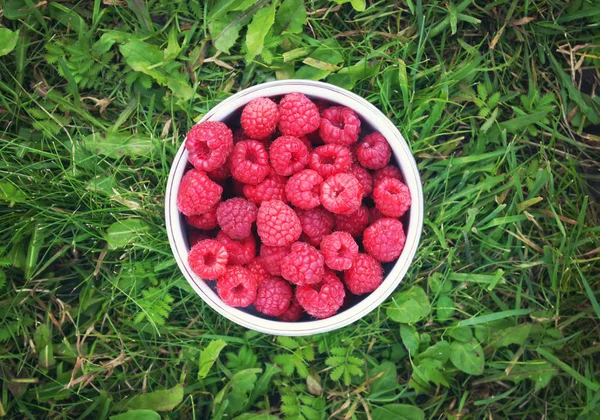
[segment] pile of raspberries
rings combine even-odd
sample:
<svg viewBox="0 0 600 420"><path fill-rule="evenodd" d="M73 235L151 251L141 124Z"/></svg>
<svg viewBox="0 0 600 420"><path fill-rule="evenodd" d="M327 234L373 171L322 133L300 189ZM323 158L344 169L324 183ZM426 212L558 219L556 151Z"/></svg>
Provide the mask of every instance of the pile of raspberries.
<svg viewBox="0 0 600 420"><path fill-rule="evenodd" d="M411 206L411 196L398 167L390 162L392 151L386 139L377 131L361 137L361 120L351 108L312 101L302 93L289 93L276 102L266 97L254 99L242 109L240 127L233 132L224 122L209 121L196 124L187 135L185 144L192 168L183 175L177 198L178 207L191 227L189 233L190 251L187 259L193 271L204 280L216 280L216 291L226 304L237 307L253 306L259 313L288 322L298 321L306 313L317 319L333 316L352 295L362 295L373 291L384 281L382 263L395 261L403 251L406 237L400 219Z"/></svg>

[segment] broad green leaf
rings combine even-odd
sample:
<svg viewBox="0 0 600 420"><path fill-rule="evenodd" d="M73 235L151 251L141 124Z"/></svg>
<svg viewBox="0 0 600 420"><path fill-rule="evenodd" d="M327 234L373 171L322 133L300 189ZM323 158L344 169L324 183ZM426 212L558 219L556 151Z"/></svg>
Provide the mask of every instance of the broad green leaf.
<svg viewBox="0 0 600 420"><path fill-rule="evenodd" d="M415 406L403 404L388 404L374 409L371 414L372 420L424 420L426 414L421 409Z"/></svg>
<svg viewBox="0 0 600 420"><path fill-rule="evenodd" d="M208 26L215 48L220 51L227 53L235 44L239 36L240 31L250 20L251 16L240 12L230 12L218 19L210 19Z"/></svg>
<svg viewBox="0 0 600 420"><path fill-rule="evenodd" d="M109 247L112 250L125 246L138 239L148 231L150 227L146 222L140 219L129 218L129 219L120 220L112 224L107 230L105 237Z"/></svg>
<svg viewBox="0 0 600 420"><path fill-rule="evenodd" d="M0 57L8 54L15 48L19 35L19 30L14 32L6 28L0 28Z"/></svg>
<svg viewBox="0 0 600 420"><path fill-rule="evenodd" d="M179 384L170 389L157 391L149 393L137 395L123 400L117 403L113 407L113 411L121 411L126 409L131 410L145 409L146 410L152 410L160 412L173 410L183 400L184 390L183 385Z"/></svg>
<svg viewBox="0 0 600 420"><path fill-rule="evenodd" d="M440 321L445 321L451 319L456 311L454 302L448 295L443 295L438 298L437 303L437 319Z"/></svg>
<svg viewBox="0 0 600 420"><path fill-rule="evenodd" d="M34 336L34 342L37 352L38 352L49 344L51 340L51 332L46 323L41 323L36 329Z"/></svg>
<svg viewBox="0 0 600 420"><path fill-rule="evenodd" d="M11 183L5 182L0 182L0 200L8 201L11 206L15 203L23 202L27 200L27 195L21 190Z"/></svg>
<svg viewBox="0 0 600 420"><path fill-rule="evenodd" d="M455 367L466 373L473 375L479 375L483 373L485 360L482 348L478 343L473 340L467 343L455 341L450 345L450 360Z"/></svg>
<svg viewBox="0 0 600 420"><path fill-rule="evenodd" d="M408 351L410 355L414 356L418 351L420 343L419 334L413 326L409 325L404 325L404 324L400 326L400 335L402 339L404 345Z"/></svg>
<svg viewBox="0 0 600 420"><path fill-rule="evenodd" d="M91 191L102 193L106 195L111 196L114 194L113 189L117 188L117 184L113 176L105 176L103 177L99 176L92 179L87 183L88 187L87 188Z"/></svg>
<svg viewBox="0 0 600 420"><path fill-rule="evenodd" d="M523 324L517 326L505 329L499 331L495 331L492 335L491 345L496 349L514 344L523 345L525 341L529 336L532 328L532 324Z"/></svg>
<svg viewBox="0 0 600 420"><path fill-rule="evenodd" d="M449 293L452 289L452 281L446 277L443 276L439 273L433 273L428 279L428 284L432 292L436 294L440 293L441 294L445 294Z"/></svg>
<svg viewBox="0 0 600 420"><path fill-rule="evenodd" d="M530 360L523 364L518 364L513 367L508 374L503 372L497 375L490 376L484 378L484 382L503 381L507 380L515 383L519 383L526 379L531 380L535 382L535 392L546 386L550 381L558 372L558 368L555 367L550 363L544 360Z"/></svg>
<svg viewBox="0 0 600 420"><path fill-rule="evenodd" d="M262 369L256 368L247 369L237 372L231 379L230 384L232 388L244 393L249 393L253 389L255 384L257 380L257 374L262 372Z"/></svg>
<svg viewBox="0 0 600 420"><path fill-rule="evenodd" d="M333 0L335 3L340 4L351 3L352 7L356 10L360 12L365 11L366 7L366 0Z"/></svg>
<svg viewBox="0 0 600 420"><path fill-rule="evenodd" d="M80 142L84 148L95 153L113 158L118 158L125 155L134 157L137 156L147 156L154 148L153 140L149 137L145 137L135 134L120 132L112 132L100 133L96 132L83 138Z"/></svg>
<svg viewBox="0 0 600 420"><path fill-rule="evenodd" d="M430 312L430 303L424 290L418 286L412 286L409 290L397 293L392 298L392 302L388 307L386 313L389 318L396 322L412 324L426 317Z"/></svg>
<svg viewBox="0 0 600 420"><path fill-rule="evenodd" d="M429 347L423 352L419 354L415 359L418 360L425 358L429 358L433 359L438 360L443 363L447 361L450 355L450 344L445 341L441 341Z"/></svg>
<svg viewBox="0 0 600 420"><path fill-rule="evenodd" d="M243 414L238 416L233 419L234 420L280 420L280 418L276 416L268 414L260 413L262 414L256 413L245 413Z"/></svg>
<svg viewBox="0 0 600 420"><path fill-rule="evenodd" d="M329 75L326 82L351 90L357 82L378 73L380 66L380 62L376 62L375 64L370 63L364 58L352 66L342 68L334 74Z"/></svg>
<svg viewBox="0 0 600 420"><path fill-rule="evenodd" d="M208 16L209 22L229 12L234 11L242 11L247 9L257 2L254 0L250 1L246 0L219 0L210 10Z"/></svg>
<svg viewBox="0 0 600 420"><path fill-rule="evenodd" d="M109 420L160 420L161 416L156 412L152 410L141 409L139 410L132 410L121 414L110 416Z"/></svg>
<svg viewBox="0 0 600 420"><path fill-rule="evenodd" d="M177 58L178 55L181 50L181 47L178 42L177 37L177 32L173 26L169 34L168 43L167 47L164 51L164 61L169 62Z"/></svg>
<svg viewBox="0 0 600 420"><path fill-rule="evenodd" d="M247 49L246 61L250 61L255 57L262 52L264 45L264 41L267 34L273 25L275 20L276 3L273 3L271 6L260 9L254 15L250 24L248 25L245 44Z"/></svg>
<svg viewBox="0 0 600 420"><path fill-rule="evenodd" d="M303 0L284 0L278 10L275 18L274 31L276 34L287 33L293 34L298 33L302 33L304 24L306 23L306 11Z"/></svg>
<svg viewBox="0 0 600 420"><path fill-rule="evenodd" d="M38 361L40 366L47 369L55 365L56 361L54 355L54 349L52 343L48 343L45 347L43 347L39 353Z"/></svg>
<svg viewBox="0 0 600 420"><path fill-rule="evenodd" d="M344 58L340 52L340 47L334 38L329 38L322 42L320 46L310 54L309 58L315 61L326 63L336 66L343 62ZM330 73L330 71L316 68L312 66L304 65L298 69L295 75L295 78L317 80L327 77Z"/></svg>
<svg viewBox="0 0 600 420"><path fill-rule="evenodd" d="M205 378L218 357L223 348L227 345L225 341L219 339L211 341L207 347L200 352L199 361L199 368L198 377Z"/></svg>
<svg viewBox="0 0 600 420"><path fill-rule="evenodd" d="M273 376L281 372L281 369L273 364L267 363L264 373L258 378L249 398L246 404L246 407L250 407L256 400L262 396L266 395Z"/></svg>
<svg viewBox="0 0 600 420"><path fill-rule="evenodd" d="M32 13L35 8L31 7L27 7L23 0L7 0L3 5L3 16L8 19L13 20L20 19L24 19Z"/></svg>
<svg viewBox="0 0 600 420"><path fill-rule="evenodd" d="M414 383L410 386L416 389L425 389L428 387L419 386L417 385L423 382L432 383L439 386L439 385L450 386L441 371L444 363L436 359L426 358L421 360L418 364L413 366L413 375L411 379Z"/></svg>
<svg viewBox="0 0 600 420"><path fill-rule="evenodd" d="M464 327L455 327L448 330L448 334L453 338L459 341L465 342L469 342L473 337L473 333L470 327L466 326Z"/></svg>
<svg viewBox="0 0 600 420"><path fill-rule="evenodd" d="M380 374L382 375L373 381L370 386L370 391L369 398L384 398L392 395L398 386L397 373L396 365L390 361L385 361L369 371L369 376L372 378L376 377Z"/></svg>

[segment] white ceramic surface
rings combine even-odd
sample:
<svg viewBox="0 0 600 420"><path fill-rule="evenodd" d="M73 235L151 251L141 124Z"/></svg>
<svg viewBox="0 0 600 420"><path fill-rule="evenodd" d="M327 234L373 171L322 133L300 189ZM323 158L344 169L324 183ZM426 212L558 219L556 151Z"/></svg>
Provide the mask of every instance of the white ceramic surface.
<svg viewBox="0 0 600 420"><path fill-rule="evenodd" d="M314 99L321 99L352 108L360 116L362 121L374 127L385 136L392 148L394 155L412 195L412 205L409 211L405 247L398 260L380 286L372 293L352 307L327 319L292 323L265 319L226 305L210 287L192 271L187 261L188 248L185 233L185 227L177 207L177 195L180 182L188 162L188 154L183 143L174 159L167 184L165 208L166 224L169 241L178 266L195 292L210 306L221 315L242 326L261 332L276 335L297 336L317 334L341 328L363 317L383 302L400 284L414 258L422 231L424 208L422 186L416 163L404 138L390 120L374 106L364 99L344 89L325 83L307 80L287 80L265 83L243 90L221 102L206 114L202 120L224 121L231 114L255 98L278 96L293 92L300 92Z"/></svg>

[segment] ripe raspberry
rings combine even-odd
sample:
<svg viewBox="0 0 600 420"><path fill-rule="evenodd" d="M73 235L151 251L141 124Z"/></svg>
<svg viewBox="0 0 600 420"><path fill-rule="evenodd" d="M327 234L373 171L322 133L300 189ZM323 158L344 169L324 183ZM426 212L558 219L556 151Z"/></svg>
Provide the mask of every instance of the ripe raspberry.
<svg viewBox="0 0 600 420"><path fill-rule="evenodd" d="M307 136L299 136L298 138L306 147L310 155L310 153L313 149L313 147Z"/></svg>
<svg viewBox="0 0 600 420"><path fill-rule="evenodd" d="M188 241L190 250L194 245L195 245L201 241L205 240L206 239L210 239L210 237L203 232L200 231L195 229L190 229L188 235Z"/></svg>
<svg viewBox="0 0 600 420"><path fill-rule="evenodd" d="M288 206L280 200L270 200L262 203L258 211L256 222L258 234L265 245L270 246L284 246L289 245L296 241L300 236L302 232L302 228L299 220L295 212Z"/></svg>
<svg viewBox="0 0 600 420"><path fill-rule="evenodd" d="M347 107L337 106L326 109L322 114L319 132L321 137L326 144L338 144L347 146L357 141L360 131L360 120L353 110Z"/></svg>
<svg viewBox="0 0 600 420"><path fill-rule="evenodd" d="M316 318L328 318L336 313L343 303L345 295L344 287L342 283L333 272L326 270L326 274L322 278L320 282L315 284L297 287L295 295L298 301L307 313Z"/></svg>
<svg viewBox="0 0 600 420"><path fill-rule="evenodd" d="M363 188L363 197L367 197L370 196L373 190L373 178L371 174L368 170L357 164L353 164L348 172L356 177L361 184Z"/></svg>
<svg viewBox="0 0 600 420"><path fill-rule="evenodd" d="M375 207L369 209L369 224L373 224L375 221L380 219L384 217L379 210Z"/></svg>
<svg viewBox="0 0 600 420"><path fill-rule="evenodd" d="M225 273L228 260L228 253L224 245L217 241L212 239L207 239L199 242L192 247L188 255L188 261L192 270L204 280L213 280L218 278Z"/></svg>
<svg viewBox="0 0 600 420"><path fill-rule="evenodd" d="M269 316L277 316L281 315L289 308L293 294L292 286L286 281L279 277L270 277L258 285L257 295L254 301L254 305L257 310L262 313Z"/></svg>
<svg viewBox="0 0 600 420"><path fill-rule="evenodd" d="M184 175L179 186L177 201L178 208L184 215L189 216L197 214L201 214L213 208L221 198L223 188L209 179L205 172L193 168Z"/></svg>
<svg viewBox="0 0 600 420"><path fill-rule="evenodd" d="M398 181L403 181L403 177L400 169L396 166L390 164L382 168L375 171L373 178L373 184L375 185L385 178L394 178L400 180Z"/></svg>
<svg viewBox="0 0 600 420"><path fill-rule="evenodd" d="M307 242L314 246L319 246L324 236L330 234L333 228L335 222L333 214L321 207L316 207L318 208L307 210L298 210L297 214L302 226L303 231L307 238L306 242Z"/></svg>
<svg viewBox="0 0 600 420"><path fill-rule="evenodd" d="M365 251L378 261L385 262L390 262L395 260L401 253L404 247L406 239L403 229L403 225L399 220L391 218L383 218L376 221L364 231L363 240L363 244Z"/></svg>
<svg viewBox="0 0 600 420"><path fill-rule="evenodd" d="M316 172L310 169L306 169L290 177L285 188L286 196L291 204L301 209L311 209L320 205L320 201L319 199L321 183L323 182L323 178Z"/></svg>
<svg viewBox="0 0 600 420"><path fill-rule="evenodd" d="M272 276L267 270L262 262L261 257L256 257L244 267L253 274L257 283L259 284L264 280Z"/></svg>
<svg viewBox="0 0 600 420"><path fill-rule="evenodd" d="M230 170L233 178L243 183L255 185L261 182L269 174L269 156L264 146L261 142L254 140L247 140L237 143L234 147L230 159Z"/></svg>
<svg viewBox="0 0 600 420"><path fill-rule="evenodd" d="M376 185L373 192L373 196L377 209L385 216L396 218L398 218L405 214L411 204L411 198L410 191L407 186L397 179L391 178L385 178Z"/></svg>
<svg viewBox="0 0 600 420"><path fill-rule="evenodd" d="M328 177L322 184L320 198L322 205L328 210L337 214L348 214L357 210L361 203L363 192L362 186L354 175L343 173Z"/></svg>
<svg viewBox="0 0 600 420"><path fill-rule="evenodd" d="M376 132L364 137L363 141L359 144L356 152L358 160L362 166L368 169L380 169L386 166L390 160L392 152L389 144L383 135L378 132Z"/></svg>
<svg viewBox="0 0 600 420"><path fill-rule="evenodd" d="M257 210L256 205L242 198L236 197L220 203L216 214L219 225L224 233L233 239L243 239L247 237L251 234L252 225L256 219Z"/></svg>
<svg viewBox="0 0 600 420"><path fill-rule="evenodd" d="M273 168L279 175L285 176L289 176L302 170L308 162L308 151L303 142L296 137L288 136L281 136L272 143L270 149L270 161Z"/></svg>
<svg viewBox="0 0 600 420"><path fill-rule="evenodd" d="M207 174L209 178L216 182L223 181L230 177L231 173L229 167L230 167L229 156L228 158L224 164L215 169L211 171L207 172Z"/></svg>
<svg viewBox="0 0 600 420"><path fill-rule="evenodd" d="M256 253L256 240L253 234L244 239L238 241L233 239L226 235L223 231L219 231L216 237L216 240L223 244L227 250L229 255L229 264L242 265L249 263L254 257Z"/></svg>
<svg viewBox="0 0 600 420"><path fill-rule="evenodd" d="M195 168L206 171L212 171L223 165L232 149L233 145L233 136L231 131L223 122L210 121L206 121L195 125L187 134L185 145L188 151L189 161L193 164Z"/></svg>
<svg viewBox="0 0 600 420"><path fill-rule="evenodd" d="M299 320L303 316L305 312L301 305L299 304L297 299L295 295L294 295L291 301L291 303L287 310L282 314L279 317L280 320L286 322L295 322Z"/></svg>
<svg viewBox="0 0 600 420"><path fill-rule="evenodd" d="M348 270L352 265L354 259L358 253L359 249L357 244L349 233L343 232L333 232L333 233L323 238L320 248L324 258L325 264L330 268L337 271Z"/></svg>
<svg viewBox="0 0 600 420"><path fill-rule="evenodd" d="M245 133L250 137L256 139L261 139L268 138L274 131L279 119L279 114L277 106L273 101L267 98L257 98L248 103L244 108L241 115L241 125Z"/></svg>
<svg viewBox="0 0 600 420"><path fill-rule="evenodd" d="M364 229L369 225L369 210L365 205L361 205L356 211L347 215L335 215L335 230L347 232L354 237L362 236Z"/></svg>
<svg viewBox="0 0 600 420"><path fill-rule="evenodd" d="M277 174L272 168L266 178L261 182L256 185L247 184L243 186L243 195L250 201L259 206L264 201L275 199L283 201L287 201L285 191L285 187L287 182L287 178Z"/></svg>
<svg viewBox="0 0 600 420"><path fill-rule="evenodd" d="M351 154L349 148L336 144L326 144L326 145L315 148L309 158L309 167L318 173L324 178L340 173L348 172L351 166Z"/></svg>
<svg viewBox="0 0 600 420"><path fill-rule="evenodd" d="M213 229L217 227L217 217L216 213L217 205L215 207L201 214L193 215L189 216L185 216L187 223L192 226L202 230L209 230Z"/></svg>
<svg viewBox="0 0 600 420"><path fill-rule="evenodd" d="M291 249L290 246L272 247L262 244L260 250L260 258L264 266L269 273L273 275L280 276L281 274L281 262L285 256L289 253Z"/></svg>
<svg viewBox="0 0 600 420"><path fill-rule="evenodd" d="M253 303L256 297L257 291L257 284L252 274L244 268L238 265L233 265L228 267L224 275L219 278L217 282L217 291L222 300L227 304L234 307L246 307Z"/></svg>
<svg viewBox="0 0 600 420"><path fill-rule="evenodd" d="M368 254L358 254L354 260L352 267L344 273L344 281L350 292L356 295L364 294L374 291L383 282L383 270L381 264Z"/></svg>
<svg viewBox="0 0 600 420"><path fill-rule="evenodd" d="M322 254L315 247L303 242L295 242L291 247L291 252L282 259L281 275L292 283L300 286L318 283L323 275L324 271L324 259Z"/></svg>
<svg viewBox="0 0 600 420"><path fill-rule="evenodd" d="M285 136L300 136L314 131L318 129L320 124L320 117L319 112L315 104L303 94L299 93L291 93L284 96L279 103L279 110L280 116L279 125L279 129Z"/></svg>

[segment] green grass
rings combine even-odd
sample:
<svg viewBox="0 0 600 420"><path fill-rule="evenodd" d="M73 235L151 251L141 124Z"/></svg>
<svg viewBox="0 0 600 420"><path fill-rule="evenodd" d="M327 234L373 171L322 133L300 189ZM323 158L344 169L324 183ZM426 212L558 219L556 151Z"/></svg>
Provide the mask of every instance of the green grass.
<svg viewBox="0 0 600 420"><path fill-rule="evenodd" d="M160 418L151 409L166 418L311 419L345 418L367 419L600 418L600 172L600 6L592 0L514 0L446 2L376 1L346 3L281 1L248 2L227 0L205 6L186 0L44 2L8 0L2 4L0 66L0 418ZM196 296L178 271L169 248L163 218L164 192L170 163L187 130L206 111L239 89L270 80L295 77L320 79L351 89L384 111L404 133L418 161L424 184L427 213L421 245L406 280L386 303L360 321L333 333L297 339L278 338L249 331L221 318Z"/></svg>

